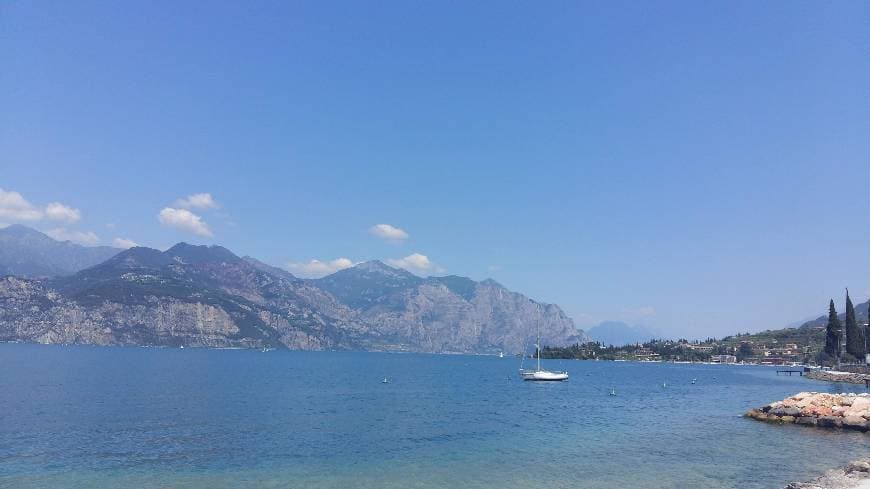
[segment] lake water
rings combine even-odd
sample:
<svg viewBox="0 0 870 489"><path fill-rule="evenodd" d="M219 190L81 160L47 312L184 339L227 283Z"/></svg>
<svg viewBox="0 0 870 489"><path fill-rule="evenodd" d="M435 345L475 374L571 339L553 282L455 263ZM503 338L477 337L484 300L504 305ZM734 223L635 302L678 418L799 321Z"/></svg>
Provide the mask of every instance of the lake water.
<svg viewBox="0 0 870 489"><path fill-rule="evenodd" d="M810 478L857 457L870 455L870 435L828 431L796 426L774 426L742 418L744 411L804 390L863 390L863 386L826 384L797 377L777 377L773 368L617 362L551 361L549 366L569 370L572 379L565 383L524 383L517 378L517 358L368 353L78 347L0 344L0 487L17 488L435 488L628 488L781 488L787 481ZM614 386L618 396L607 395Z"/></svg>

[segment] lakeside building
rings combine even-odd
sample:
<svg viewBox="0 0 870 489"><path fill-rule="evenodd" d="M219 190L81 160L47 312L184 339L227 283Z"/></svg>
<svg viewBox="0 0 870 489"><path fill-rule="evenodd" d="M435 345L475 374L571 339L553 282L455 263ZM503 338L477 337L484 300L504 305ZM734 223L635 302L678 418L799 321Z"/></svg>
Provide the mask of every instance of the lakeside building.
<svg viewBox="0 0 870 489"><path fill-rule="evenodd" d="M707 353L711 353L715 349L716 345L714 344L684 344L683 347L690 350L702 352Z"/></svg>
<svg viewBox="0 0 870 489"><path fill-rule="evenodd" d="M716 363L730 364L737 363L737 357L733 355L724 355L711 355L711 362Z"/></svg>
<svg viewBox="0 0 870 489"><path fill-rule="evenodd" d="M660 355L649 348L642 347L635 350L634 356L639 360L644 360L655 361L660 359Z"/></svg>

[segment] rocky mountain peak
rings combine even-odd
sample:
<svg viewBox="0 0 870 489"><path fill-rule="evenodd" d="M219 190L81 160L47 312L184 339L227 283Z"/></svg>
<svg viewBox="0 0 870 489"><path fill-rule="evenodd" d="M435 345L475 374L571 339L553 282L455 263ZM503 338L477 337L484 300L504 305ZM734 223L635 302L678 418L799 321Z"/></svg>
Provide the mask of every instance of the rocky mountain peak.
<svg viewBox="0 0 870 489"><path fill-rule="evenodd" d="M34 229L18 224L14 224L0 229L0 274L8 274L23 277L45 277L69 275L88 267L101 263L118 253L120 249L103 246L84 246L68 241L58 241Z"/></svg>
<svg viewBox="0 0 870 489"><path fill-rule="evenodd" d="M359 272L380 273L388 275L395 275L397 274L402 275L409 273L399 268L393 267L386 264L379 260L371 260L365 262L359 263L345 270L354 270Z"/></svg>
<svg viewBox="0 0 870 489"><path fill-rule="evenodd" d="M402 269L391 267L377 260L373 260L359 264L313 281L320 288L335 296L338 300L354 308L367 308L381 301L395 292L409 289L423 283L423 279Z"/></svg>
<svg viewBox="0 0 870 489"><path fill-rule="evenodd" d="M121 252L106 262L97 267L116 268L143 268L158 269L167 265L172 261L162 252L153 248L143 247L133 247Z"/></svg>
<svg viewBox="0 0 870 489"><path fill-rule="evenodd" d="M184 242L180 242L165 252L163 253L174 261L186 264L217 263L236 263L242 261L239 257L224 247L217 245L192 245Z"/></svg>
<svg viewBox="0 0 870 489"><path fill-rule="evenodd" d="M43 233L29 227L19 224L13 224L1 229L0 230L0 236L10 238L26 238L44 240L53 240Z"/></svg>
<svg viewBox="0 0 870 489"><path fill-rule="evenodd" d="M503 288L505 287L493 279L492 278L488 278L480 282L481 284L486 286L499 288Z"/></svg>
<svg viewBox="0 0 870 489"><path fill-rule="evenodd" d="M281 268L270 265L247 255L241 259L253 267L261 271L272 275L281 278L292 281L298 281L300 279L288 271Z"/></svg>

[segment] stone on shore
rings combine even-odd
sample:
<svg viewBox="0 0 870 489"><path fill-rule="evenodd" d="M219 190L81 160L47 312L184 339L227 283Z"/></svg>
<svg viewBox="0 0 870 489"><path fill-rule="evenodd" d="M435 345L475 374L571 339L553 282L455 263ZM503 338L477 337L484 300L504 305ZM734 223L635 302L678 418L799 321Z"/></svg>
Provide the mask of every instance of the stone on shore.
<svg viewBox="0 0 870 489"><path fill-rule="evenodd" d="M865 458L849 463L846 467L829 471L823 476L811 481L803 482L793 482L782 489L858 489L866 487L870 480L870 458Z"/></svg>
<svg viewBox="0 0 870 489"><path fill-rule="evenodd" d="M866 380L870 380L870 374L866 374L847 372L833 371L829 370L813 369L806 373L805 376L811 379L831 382L846 383L865 384Z"/></svg>
<svg viewBox="0 0 870 489"><path fill-rule="evenodd" d="M859 394L850 393L835 394L812 392L802 392L783 400L774 402L760 408L750 410L745 416L761 421L780 424L796 424L829 428L840 428L867 432L870 428L870 394L865 393Z"/></svg>

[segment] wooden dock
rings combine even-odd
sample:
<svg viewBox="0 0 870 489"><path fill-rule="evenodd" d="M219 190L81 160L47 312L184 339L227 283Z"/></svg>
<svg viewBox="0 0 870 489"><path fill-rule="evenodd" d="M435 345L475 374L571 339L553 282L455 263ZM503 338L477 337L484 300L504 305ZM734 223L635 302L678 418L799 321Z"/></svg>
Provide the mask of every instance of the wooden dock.
<svg viewBox="0 0 870 489"><path fill-rule="evenodd" d="M776 372L778 376L779 375L781 374L786 375L786 374L790 376L794 374L794 373L798 373L801 376L803 376L803 370L777 370Z"/></svg>

